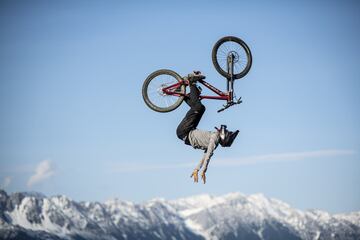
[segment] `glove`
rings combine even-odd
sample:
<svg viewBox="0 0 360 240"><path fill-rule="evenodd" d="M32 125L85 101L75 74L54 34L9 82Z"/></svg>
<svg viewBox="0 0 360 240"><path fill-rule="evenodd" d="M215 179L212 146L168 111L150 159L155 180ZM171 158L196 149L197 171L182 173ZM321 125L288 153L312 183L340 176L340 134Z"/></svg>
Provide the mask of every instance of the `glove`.
<svg viewBox="0 0 360 240"><path fill-rule="evenodd" d="M206 182L206 177L205 173L207 172L203 171L201 175L202 181L203 179L203 184L207 183Z"/></svg>
<svg viewBox="0 0 360 240"><path fill-rule="evenodd" d="M194 182L196 182L197 184L198 180L198 171L196 168L191 175L190 177L192 178L193 177L194 178Z"/></svg>

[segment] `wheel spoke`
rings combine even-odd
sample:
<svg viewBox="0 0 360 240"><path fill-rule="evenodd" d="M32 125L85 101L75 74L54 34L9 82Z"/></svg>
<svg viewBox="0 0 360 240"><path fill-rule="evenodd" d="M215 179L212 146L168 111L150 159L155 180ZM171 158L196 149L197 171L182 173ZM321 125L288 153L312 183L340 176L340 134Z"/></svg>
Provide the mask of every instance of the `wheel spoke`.
<svg viewBox="0 0 360 240"><path fill-rule="evenodd" d="M238 75L245 71L248 66L251 56L249 56L247 50L243 44L237 39L233 37L227 37L218 41L220 42L213 51L213 59L215 66L217 69L222 75L227 74L228 69L227 62L227 58L230 53L234 53L235 56L234 61L234 70L233 68L234 75Z"/></svg>
<svg viewBox="0 0 360 240"><path fill-rule="evenodd" d="M149 83L147 87L147 96L149 100L151 103L159 108L166 108L170 107L174 104L176 103L179 98L178 96L168 95L162 91L162 89L170 86L175 84L179 81L178 80L172 76L168 74L162 74L153 78ZM172 90L176 88L171 88Z"/></svg>

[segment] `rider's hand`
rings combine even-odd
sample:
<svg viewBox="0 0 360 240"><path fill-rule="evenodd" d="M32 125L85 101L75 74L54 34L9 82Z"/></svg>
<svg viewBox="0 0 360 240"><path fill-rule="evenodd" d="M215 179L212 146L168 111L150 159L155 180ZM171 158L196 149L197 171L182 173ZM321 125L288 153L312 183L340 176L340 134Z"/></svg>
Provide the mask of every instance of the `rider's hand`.
<svg viewBox="0 0 360 240"><path fill-rule="evenodd" d="M196 168L191 175L190 177L192 178L193 177L194 178L194 182L196 182L197 184L198 180L198 171Z"/></svg>
<svg viewBox="0 0 360 240"><path fill-rule="evenodd" d="M203 181L204 185L206 182L206 170L205 168L202 172L201 177Z"/></svg>

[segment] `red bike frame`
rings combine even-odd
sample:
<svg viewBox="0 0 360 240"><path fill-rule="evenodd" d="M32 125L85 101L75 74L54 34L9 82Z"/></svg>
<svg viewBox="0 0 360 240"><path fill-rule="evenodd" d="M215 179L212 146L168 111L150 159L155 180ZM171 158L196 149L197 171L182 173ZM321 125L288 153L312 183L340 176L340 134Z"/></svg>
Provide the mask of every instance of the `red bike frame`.
<svg viewBox="0 0 360 240"><path fill-rule="evenodd" d="M226 100L227 102L231 102L233 98L232 93L233 92L229 92L225 93L204 80L199 80L198 83L200 83L204 86L209 89L216 94L218 95L216 96L200 95L200 99L209 99L222 100ZM177 83L163 88L162 90L165 94L169 95L178 96L184 96L184 94L179 93L174 90L181 88L179 87L182 85L187 85L187 83L183 80Z"/></svg>

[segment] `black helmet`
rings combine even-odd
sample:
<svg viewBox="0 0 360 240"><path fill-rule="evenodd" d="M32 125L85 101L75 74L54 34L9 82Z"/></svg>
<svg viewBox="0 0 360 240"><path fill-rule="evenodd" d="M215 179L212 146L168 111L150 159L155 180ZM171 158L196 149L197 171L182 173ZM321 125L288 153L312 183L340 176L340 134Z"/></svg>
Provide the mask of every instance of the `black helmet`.
<svg viewBox="0 0 360 240"><path fill-rule="evenodd" d="M239 130L237 130L234 132L228 131L226 125L221 125L220 129L216 128L219 131L220 135L220 145L223 147L230 147L237 136L239 132Z"/></svg>

